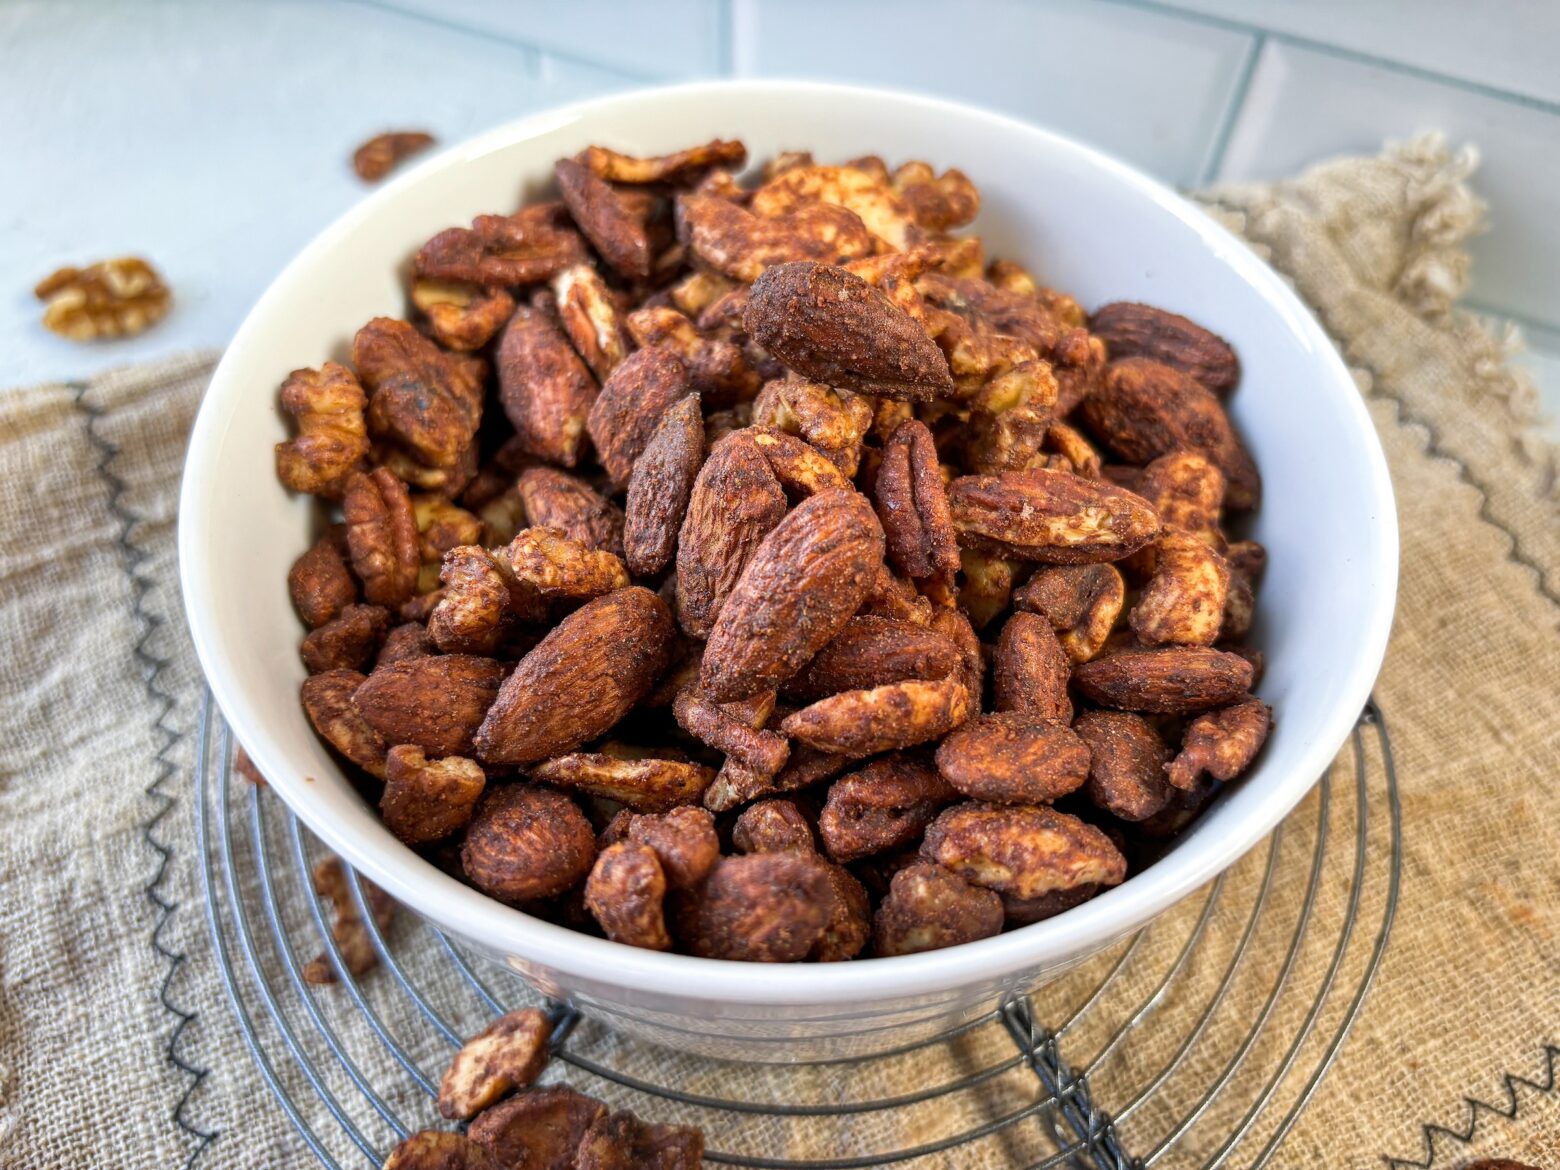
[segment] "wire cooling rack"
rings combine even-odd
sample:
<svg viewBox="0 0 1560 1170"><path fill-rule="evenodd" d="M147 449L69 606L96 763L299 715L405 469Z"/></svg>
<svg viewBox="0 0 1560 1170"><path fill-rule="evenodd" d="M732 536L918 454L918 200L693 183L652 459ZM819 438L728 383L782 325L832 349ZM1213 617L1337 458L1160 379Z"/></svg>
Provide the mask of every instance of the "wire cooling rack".
<svg viewBox="0 0 1560 1170"><path fill-rule="evenodd" d="M1174 910L1059 980L934 1037L862 1060L755 1066L721 1062L625 1040L563 1002L545 1001L508 971L468 954L442 933L403 913L383 938L366 912L380 967L357 980L345 969L307 875L323 850L275 794L230 779L231 737L208 694L201 710L196 824L213 950L237 1020L261 1076L308 1149L330 1169L379 1165L407 1133L441 1124L433 1105L438 1079L460 1040L513 1006L544 1003L555 1023L550 1074L651 1120L698 1125L706 1132L710 1165L843 1170L867 1167L1071 1167L1080 1170L1268 1164L1331 1066L1370 988L1388 940L1398 896L1401 860L1398 792L1386 724L1373 702L1364 709L1344 754L1306 802L1246 858ZM321 988L303 980L303 964L323 952L341 982ZM353 873L349 883L363 911L361 884Z"/></svg>

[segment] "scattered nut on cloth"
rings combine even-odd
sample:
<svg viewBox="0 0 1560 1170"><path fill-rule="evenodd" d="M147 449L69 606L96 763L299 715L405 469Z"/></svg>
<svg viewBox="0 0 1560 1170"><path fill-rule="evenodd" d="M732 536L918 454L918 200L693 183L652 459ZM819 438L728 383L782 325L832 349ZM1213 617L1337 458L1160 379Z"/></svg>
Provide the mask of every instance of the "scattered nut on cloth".
<svg viewBox="0 0 1560 1170"><path fill-rule="evenodd" d="M1560 525L1555 452L1534 422L1531 391L1505 367L1504 343L1454 306L1481 209L1465 184L1472 161L1424 139L1372 158L1337 160L1286 183L1215 191L1209 205L1295 282L1354 366L1392 466L1404 536L1398 625L1376 693L1391 724L1404 803L1404 883L1393 940L1354 1032L1273 1165L1375 1167L1390 1156L1452 1170L1484 1157L1546 1168L1560 1162L1552 990L1560 967L1560 808L1548 797L1560 755L1560 698L1544 665L1560 657ZM228 1010L202 916L189 780L200 681L182 628L174 560L174 520L183 443L213 360L200 355L111 373L85 383L8 391L0 402L0 505L9 533L0 564L0 623L10 663L0 694L11 725L0 751L0 880L7 892L0 966L0 1163L8 1165L304 1166L310 1157L254 1071ZM840 1099L860 1089L825 1069L744 1069L643 1049L585 1025L569 1045L700 1093ZM918 1141L995 1116L1003 1101L961 1097L894 1118L796 1128L840 1155ZM395 1111L436 1122L429 1102L375 1042L337 988L318 999ZM650 847L669 883L701 865L697 826L623 825L623 840ZM1152 802L1136 762L1158 750L1135 728L1091 729L1114 744L1111 799ZM886 1095L957 1077L991 1054L963 1045L896 1069L873 1088ZM1066 605L1082 641L1113 582L1055 580L1030 608ZM908 876L892 895L973 919L1000 909ZM1194 971L1188 993L1159 1006L1170 1051L1219 975ZM1006 1168L1040 1155L1017 1137L943 1159L943 1166ZM466 266L527 261L485 252L481 224L441 246L456 281ZM452 1049L407 1026L421 1068L445 1068ZM437 982L438 955L407 953L402 963L420 983ZM846 435L851 421L802 402L817 427ZM675 480L687 433L664 441L663 473ZM320 553L315 601L330 610L330 553ZM305 875L293 875L287 915L307 915ZM568 1121L582 1109L562 1092L539 1103ZM1260 942L1251 962L1274 972L1283 950ZM781 838L784 814L753 829L753 843ZM1472 1141L1425 1137L1427 1123L1462 1133L1473 1121ZM1149 1046L1126 1055L1152 1069L1169 1053ZM446 474L433 436L421 467ZM700 1124L667 1108L649 1121ZM539 230L537 249L568 246ZM826 755L786 765L828 768ZM936 554L906 538L905 555ZM1245 1102L1219 1104L1233 1123ZM408 776L444 757L429 751ZM1499 1107L1470 1113L1470 1096ZM907 602L883 590L882 609Z"/></svg>

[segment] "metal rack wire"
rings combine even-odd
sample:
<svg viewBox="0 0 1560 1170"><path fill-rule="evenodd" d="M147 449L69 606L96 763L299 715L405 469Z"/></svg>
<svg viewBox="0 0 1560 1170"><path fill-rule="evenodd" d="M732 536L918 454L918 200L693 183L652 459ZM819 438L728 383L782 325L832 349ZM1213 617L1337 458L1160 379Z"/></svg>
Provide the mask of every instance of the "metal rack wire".
<svg viewBox="0 0 1560 1170"><path fill-rule="evenodd" d="M1386 947L1398 896L1401 856L1398 792L1386 725L1373 702L1362 713L1348 750L1305 803L1257 849L1191 899L1059 981L932 1038L862 1060L775 1066L734 1065L628 1042L562 1002L546 1002L554 1021L554 1062L571 1083L648 1118L702 1126L714 1165L830 1170L883 1166L1073 1167L1082 1170L1267 1164L1326 1075L1363 1003ZM454 941L421 922L397 921L387 940L372 923L356 874L350 880L382 967L359 980L347 971L307 877L320 847L274 794L229 781L232 740L208 695L202 707L196 768L196 823L212 948L240 1028L262 1078L306 1145L326 1168L378 1166L399 1138L438 1122L431 1100L450 1052L495 1015L540 998L507 970L468 957ZM340 983L322 988L303 979L303 960L323 951Z"/></svg>

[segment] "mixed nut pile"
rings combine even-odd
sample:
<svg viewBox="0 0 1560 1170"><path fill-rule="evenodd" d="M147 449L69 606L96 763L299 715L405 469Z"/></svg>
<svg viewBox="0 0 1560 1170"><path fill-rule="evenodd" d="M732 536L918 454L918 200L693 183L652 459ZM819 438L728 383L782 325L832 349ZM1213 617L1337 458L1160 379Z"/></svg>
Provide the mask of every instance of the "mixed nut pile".
<svg viewBox="0 0 1560 1170"><path fill-rule="evenodd" d="M835 166L784 153L742 185L743 144L717 141L659 158L634 158L597 146L555 165L560 198L439 232L415 254L409 320L373 319L356 333L350 362L291 373L280 396L297 432L275 452L283 484L320 497L336 517L290 570L291 594L304 624L302 706L401 840L504 903L635 946L747 961L838 960L949 947L1048 917L1116 884L1252 761L1268 732L1270 710L1250 694L1262 659L1245 644L1264 550L1225 532L1225 517L1259 504L1260 476L1222 406L1240 374L1227 343L1180 315L1128 302L1086 311L1011 261L987 262L980 238L952 233L976 217L980 195L963 173L867 158Z"/></svg>

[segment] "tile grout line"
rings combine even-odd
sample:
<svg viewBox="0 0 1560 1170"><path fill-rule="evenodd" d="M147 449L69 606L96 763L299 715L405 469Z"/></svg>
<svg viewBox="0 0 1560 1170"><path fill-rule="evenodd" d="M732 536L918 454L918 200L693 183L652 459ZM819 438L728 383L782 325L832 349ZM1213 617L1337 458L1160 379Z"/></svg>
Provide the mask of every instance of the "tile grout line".
<svg viewBox="0 0 1560 1170"><path fill-rule="evenodd" d="M1212 182L1222 167L1228 147L1245 107L1258 66L1268 40L1267 33L1257 32L1251 39L1244 54L1234 87L1226 102L1217 131L1199 174L1196 185L1202 187Z"/></svg>
<svg viewBox="0 0 1560 1170"><path fill-rule="evenodd" d="M1159 0L1097 0L1097 2L1133 9L1208 27L1253 36L1262 35L1272 42L1295 47L1359 64L1367 65L1554 115L1560 117L1560 103L1515 91L1442 73L1427 68L1295 34L1263 27L1249 22L1183 9Z"/></svg>
<svg viewBox="0 0 1560 1170"><path fill-rule="evenodd" d="M342 2L415 21L448 31L483 39L534 54L536 63L549 58L615 75L629 81L648 84L663 83L669 80L665 76L628 69L596 60L575 52L473 26L445 17L415 9L403 7L394 0L342 0Z"/></svg>

